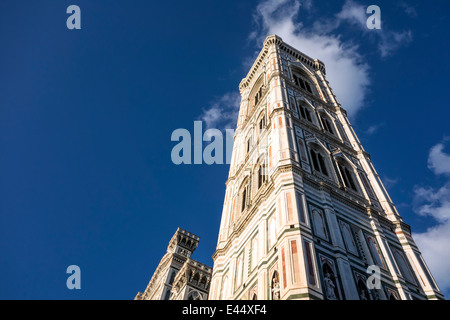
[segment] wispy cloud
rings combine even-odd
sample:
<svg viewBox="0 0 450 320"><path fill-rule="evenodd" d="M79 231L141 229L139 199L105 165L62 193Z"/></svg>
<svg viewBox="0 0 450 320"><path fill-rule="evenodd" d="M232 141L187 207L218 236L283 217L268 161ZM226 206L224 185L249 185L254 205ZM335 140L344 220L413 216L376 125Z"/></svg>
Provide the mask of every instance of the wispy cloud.
<svg viewBox="0 0 450 320"><path fill-rule="evenodd" d="M345 21L353 24L359 27L364 30L368 30L366 24L367 18L366 11L366 7L362 5L358 4L351 0L347 0L343 6L341 11L336 15L336 19L337 25Z"/></svg>
<svg viewBox="0 0 450 320"><path fill-rule="evenodd" d="M429 187L415 187L415 201L417 205L415 211L419 214L423 216L430 216L434 218L437 222L444 223L450 220L450 181L440 188L436 189Z"/></svg>
<svg viewBox="0 0 450 320"><path fill-rule="evenodd" d="M207 129L211 128L218 129L233 129L236 127L240 103L240 95L237 91L235 92L230 92L226 93L222 96L215 99L208 107L204 109L200 118L201 120L205 122Z"/></svg>
<svg viewBox="0 0 450 320"><path fill-rule="evenodd" d="M410 30L398 32L395 31L387 32L380 32L380 42L378 48L380 52L382 57L386 57L391 55L401 47L406 45L410 43L413 38L412 33Z"/></svg>
<svg viewBox="0 0 450 320"><path fill-rule="evenodd" d="M387 123L383 122L382 123L376 124L368 127L365 132L366 134L371 135L375 133Z"/></svg>
<svg viewBox="0 0 450 320"><path fill-rule="evenodd" d="M423 256L429 267L439 287L447 299L450 294L450 279L449 275L450 261L449 245L450 237L450 223L446 223L440 224L428 229L425 233L413 234L415 241L422 252Z"/></svg>
<svg viewBox="0 0 450 320"><path fill-rule="evenodd" d="M403 1L400 1L398 4L399 7L404 10L404 11L408 16L412 18L416 18L418 15L416 8L410 4L407 3Z"/></svg>
<svg viewBox="0 0 450 320"><path fill-rule="evenodd" d="M395 186L398 182L398 179L396 178L391 178L385 177L382 179L383 185L384 185L386 189L390 189Z"/></svg>
<svg viewBox="0 0 450 320"><path fill-rule="evenodd" d="M450 242L450 164L450 155L443 152L445 145L444 141L431 148L428 159L428 166L437 175L443 175L447 178L447 182L440 188L426 187L415 187L414 209L417 214L433 218L436 224L422 233L412 234L415 240L421 250L423 255L434 275L439 286L446 295L450 294L450 252L449 248Z"/></svg>
<svg viewBox="0 0 450 320"><path fill-rule="evenodd" d="M411 30L394 31L387 28L385 23L383 23L383 16L381 13L382 29L380 30L372 30L367 28L367 18L369 17L366 13L367 7L357 3L352 0L347 0L344 4L341 11L331 18L318 20L314 25L317 31L324 32L333 32L340 26L345 23L346 23L355 27L373 40L376 44L379 52L382 57L390 56L403 46L409 44L413 38Z"/></svg>

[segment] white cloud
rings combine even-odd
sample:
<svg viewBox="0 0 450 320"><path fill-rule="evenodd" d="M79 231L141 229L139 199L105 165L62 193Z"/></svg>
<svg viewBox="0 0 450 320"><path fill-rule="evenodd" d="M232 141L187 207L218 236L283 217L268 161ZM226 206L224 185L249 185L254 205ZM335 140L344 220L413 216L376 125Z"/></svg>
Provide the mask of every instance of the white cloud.
<svg viewBox="0 0 450 320"><path fill-rule="evenodd" d="M237 120L239 111L240 101L240 96L239 92L228 92L211 103L209 107L203 110L203 112L201 116L201 120L205 122L207 129L213 128L216 129L235 129L237 124Z"/></svg>
<svg viewBox="0 0 450 320"><path fill-rule="evenodd" d="M439 222L444 223L450 221L450 181L447 184L440 188L436 189L429 187L424 188L422 187L415 189L415 194L416 212L423 216L430 216Z"/></svg>
<svg viewBox="0 0 450 320"><path fill-rule="evenodd" d="M403 9L406 14L412 18L416 18L418 15L416 8L407 3L403 1L402 1L398 3L398 6Z"/></svg>
<svg viewBox="0 0 450 320"><path fill-rule="evenodd" d="M416 187L414 191L415 195L414 202L415 212L422 216L428 216L433 218L438 223L426 231L422 233L413 234L415 241L420 249L440 288L448 296L450 293L450 211L450 179L441 188L424 187ZM431 148L428 160L429 168L433 170L436 175L450 173L448 165L450 157L441 151L445 148L444 143L440 143Z"/></svg>
<svg viewBox="0 0 450 320"><path fill-rule="evenodd" d="M432 170L433 170L435 174L450 174L450 155L443 152L444 146L445 148L444 143L439 143L430 150L430 152L428 162L428 167Z"/></svg>
<svg viewBox="0 0 450 320"><path fill-rule="evenodd" d="M450 252L449 248L450 240L450 224L449 222L441 224L429 229L425 233L413 234L415 241L419 247L425 260L433 275L439 287L446 297L448 299L450 292Z"/></svg>
<svg viewBox="0 0 450 320"><path fill-rule="evenodd" d="M378 131L381 127L385 126L387 124L384 122L380 123L379 123L368 127L365 132L367 133L365 134L371 135Z"/></svg>
<svg viewBox="0 0 450 320"><path fill-rule="evenodd" d="M346 0L345 4L343 5L342 10L331 19L319 21L315 25L316 30L323 32L332 32L345 22L356 27L366 35L373 39L377 45L378 50L381 56L384 57L391 55L401 47L408 44L412 41L412 33L410 30L402 31L396 31L388 30L383 22L383 11L381 7L381 16L382 30L372 30L367 28L367 20L369 16L366 12L367 7L359 4L351 0Z"/></svg>
<svg viewBox="0 0 450 320"><path fill-rule="evenodd" d="M391 55L401 47L411 42L412 40L412 32L408 30L407 31L397 32L392 31L390 32L383 32L379 33L380 37L380 40L378 48L380 52L382 57L385 57Z"/></svg>
<svg viewBox="0 0 450 320"><path fill-rule="evenodd" d="M364 30L368 30L366 24L368 16L366 13L366 7L359 5L351 0L347 0L342 8L341 12L336 15L337 21L339 23L345 21L349 22L356 25L360 27Z"/></svg>

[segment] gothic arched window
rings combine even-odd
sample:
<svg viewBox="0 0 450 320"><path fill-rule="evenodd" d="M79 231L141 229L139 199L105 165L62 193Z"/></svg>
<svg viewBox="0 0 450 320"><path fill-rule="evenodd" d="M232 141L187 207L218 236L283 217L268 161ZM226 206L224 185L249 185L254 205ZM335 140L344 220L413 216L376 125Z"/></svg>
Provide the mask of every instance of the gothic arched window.
<svg viewBox="0 0 450 320"><path fill-rule="evenodd" d="M335 135L335 133L333 127L332 120L322 112L320 116L320 119L322 123L324 130L331 134Z"/></svg>
<svg viewBox="0 0 450 320"><path fill-rule="evenodd" d="M262 187L262 185L266 182L267 178L267 174L266 170L267 170L265 163L266 162L262 162L259 167L258 172L258 189Z"/></svg>
<svg viewBox="0 0 450 320"><path fill-rule="evenodd" d="M263 88L262 85L256 94L254 98L254 105L256 106L262 97Z"/></svg>
<svg viewBox="0 0 450 320"><path fill-rule="evenodd" d="M249 97L249 103L248 114L246 115L250 115L251 111L255 108L262 99L264 91L264 77L265 76L261 75L253 87Z"/></svg>
<svg viewBox="0 0 450 320"><path fill-rule="evenodd" d="M252 147L252 137L251 135L247 138L246 143L246 156L249 153Z"/></svg>
<svg viewBox="0 0 450 320"><path fill-rule="evenodd" d="M250 193L249 192L249 181L248 176L241 185L241 186L238 193L238 204L237 202L238 208L238 214L240 214L244 212L247 208L249 204ZM237 216L236 219L238 218Z"/></svg>
<svg viewBox="0 0 450 320"><path fill-rule="evenodd" d="M169 281L169 284L172 285L173 283L177 272L176 271L172 271Z"/></svg>
<svg viewBox="0 0 450 320"><path fill-rule="evenodd" d="M204 275L200 281L199 286L203 288L207 289L207 279Z"/></svg>
<svg viewBox="0 0 450 320"><path fill-rule="evenodd" d="M310 150L310 154L314 170L326 176L329 176L329 173L327 163L326 165L328 156L325 155L324 152L320 151L320 148L312 146Z"/></svg>
<svg viewBox="0 0 450 320"><path fill-rule="evenodd" d="M258 135L261 135L265 129L266 127L266 120L265 115L263 112L262 115L260 115L257 121Z"/></svg>
<svg viewBox="0 0 450 320"><path fill-rule="evenodd" d="M313 94L312 86L309 80L307 80L307 77L299 75L294 73L293 76L295 84L302 89L312 94Z"/></svg>
<svg viewBox="0 0 450 320"><path fill-rule="evenodd" d="M192 279L192 282L194 285L198 285L199 283L200 277L199 273L196 273Z"/></svg>
<svg viewBox="0 0 450 320"><path fill-rule="evenodd" d="M347 164L345 160L339 159L337 162L345 187L352 189L352 190L357 192L358 190L356 186L355 179L355 175L353 170L350 165Z"/></svg>
<svg viewBox="0 0 450 320"><path fill-rule="evenodd" d="M300 114L302 118L312 123L313 123L312 116L312 112L308 106L303 102L300 102L299 105Z"/></svg>
<svg viewBox="0 0 450 320"><path fill-rule="evenodd" d="M242 206L241 211L244 211L246 209L247 203L247 188L245 188L243 189L242 198Z"/></svg>

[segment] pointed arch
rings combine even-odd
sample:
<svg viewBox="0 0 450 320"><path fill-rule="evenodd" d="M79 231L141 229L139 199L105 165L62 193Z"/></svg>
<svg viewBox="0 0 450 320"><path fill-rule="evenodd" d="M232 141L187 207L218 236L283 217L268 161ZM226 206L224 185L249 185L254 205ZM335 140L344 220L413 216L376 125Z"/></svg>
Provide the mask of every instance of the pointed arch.
<svg viewBox="0 0 450 320"><path fill-rule="evenodd" d="M257 118L257 123L256 121L258 137L263 133L266 128L267 124L266 116L265 111L266 110L262 110L259 114Z"/></svg>
<svg viewBox="0 0 450 320"><path fill-rule="evenodd" d="M246 175L242 181L238 190L237 200L236 207L235 219L238 219L242 213L246 210L250 202L250 185L249 183L250 179L249 175Z"/></svg>
<svg viewBox="0 0 450 320"><path fill-rule="evenodd" d="M344 154L339 154L335 156L336 163L340 173L344 186L356 192L359 192L360 188L358 181L357 172L357 168Z"/></svg>
<svg viewBox="0 0 450 320"><path fill-rule="evenodd" d="M252 187L253 192L252 197L254 197L258 191L259 190L261 189L268 180L268 175L267 158L266 160L267 155L266 153L262 153L259 157L255 164L253 168L252 177L252 183L253 189Z"/></svg>
<svg viewBox="0 0 450 320"><path fill-rule="evenodd" d="M248 116L252 113L253 109L257 106L262 99L265 90L264 89L264 83L265 75L263 72L258 79L255 82L249 95L249 100L248 102L249 106L247 110L247 116Z"/></svg>
<svg viewBox="0 0 450 320"><path fill-rule="evenodd" d="M195 285L198 285L200 280L200 275L197 271L197 274L196 272L192 278L191 282Z"/></svg>
<svg viewBox="0 0 450 320"><path fill-rule="evenodd" d="M335 136L339 136L337 134L337 129L335 124L335 120L326 110L322 109L318 111L320 122L322 126L323 129L327 132Z"/></svg>
<svg viewBox="0 0 450 320"><path fill-rule="evenodd" d="M312 142L310 138L307 143L309 148L309 151L313 169L317 172L332 179L332 167L330 159L330 154L328 150L315 138Z"/></svg>
<svg viewBox="0 0 450 320"><path fill-rule="evenodd" d="M290 68L292 76L292 79L297 87L301 88L304 91L310 93L308 94L317 95L318 91L317 86L318 84L316 80L314 75L304 66L300 63L290 63Z"/></svg>
<svg viewBox="0 0 450 320"><path fill-rule="evenodd" d="M175 277L177 273L177 271L173 270L172 270L169 280L168 284L169 283L171 285L172 285L175 279Z"/></svg>
<svg viewBox="0 0 450 320"><path fill-rule="evenodd" d="M305 99L303 98L298 100L297 101L298 107L299 109L300 117L309 122L317 126L318 126L318 124L314 106Z"/></svg>

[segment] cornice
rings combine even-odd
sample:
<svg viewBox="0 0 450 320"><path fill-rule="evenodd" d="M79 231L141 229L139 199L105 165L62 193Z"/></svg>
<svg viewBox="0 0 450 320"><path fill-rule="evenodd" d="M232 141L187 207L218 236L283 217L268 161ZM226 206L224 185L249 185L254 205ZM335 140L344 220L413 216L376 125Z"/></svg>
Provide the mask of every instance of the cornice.
<svg viewBox="0 0 450 320"><path fill-rule="evenodd" d="M314 70L319 70L325 74L326 72L324 63L317 59L314 59L301 52L289 45L284 42L280 36L274 35L269 35L265 40L262 48L259 54L246 77L240 82L239 87L241 92L248 87L257 72L258 68L263 64L263 60L266 56L271 45L275 45L301 62L305 64Z"/></svg>

